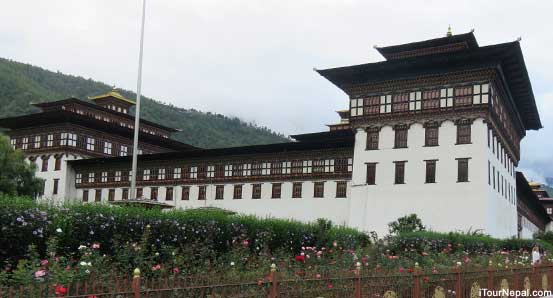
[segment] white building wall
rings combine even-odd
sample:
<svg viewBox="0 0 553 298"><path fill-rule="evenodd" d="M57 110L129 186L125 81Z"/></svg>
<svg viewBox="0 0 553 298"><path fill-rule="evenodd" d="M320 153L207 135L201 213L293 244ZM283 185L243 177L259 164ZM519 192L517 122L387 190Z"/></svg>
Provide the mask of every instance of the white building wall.
<svg viewBox="0 0 553 298"><path fill-rule="evenodd" d="M220 200L215 200L216 185L224 184L208 184L206 191L206 200L198 200L199 185L188 185L190 189L189 200L181 200L182 190L182 185L173 186L173 200L166 202L166 186L158 186L158 201L185 209L189 208L210 207L216 207L241 213L254 215L262 217L271 217L293 219L308 222L321 218L329 219L336 224L345 225L348 221L351 183L347 182L347 198L336 198L336 180L325 181L324 198L314 198L314 181L294 181L302 183L302 198L292 198L292 182L283 182L281 188L281 199L272 199L272 182L255 182L262 184L261 199L252 199L252 183L242 183L242 199L233 199L234 184L225 184L224 199ZM115 200L122 200L122 188L115 188ZM151 193L151 187L142 187L144 197L149 198ZM108 202L108 189L102 189L102 202ZM94 189L89 189L89 202L94 202ZM77 189L77 198L82 199L83 189Z"/></svg>
<svg viewBox="0 0 553 298"><path fill-rule="evenodd" d="M425 130L421 123L412 124L409 129L408 138L408 148L394 149L394 132L391 126L384 126L379 133L379 150L366 150L366 132L361 129L357 130L354 152L354 162L349 221L349 225L367 231L375 231L380 235L387 234L389 223L404 215L417 214L429 229L444 232L459 230L463 231L479 229L496 237L508 237L517 234L513 225L516 221L516 206L506 207L491 199L487 179L487 141L486 137L487 127L483 119L476 119L472 125L471 144L456 145L456 125L451 121L444 121L439 130L439 147L424 147ZM469 158L469 182L457 182L457 158ZM405 184L394 185L395 170L394 161L407 161L405 168ZM436 183L425 183L426 163L423 161L437 159L436 172ZM376 185L366 185L366 165L370 162L376 162ZM492 221L488 218L495 212Z"/></svg>

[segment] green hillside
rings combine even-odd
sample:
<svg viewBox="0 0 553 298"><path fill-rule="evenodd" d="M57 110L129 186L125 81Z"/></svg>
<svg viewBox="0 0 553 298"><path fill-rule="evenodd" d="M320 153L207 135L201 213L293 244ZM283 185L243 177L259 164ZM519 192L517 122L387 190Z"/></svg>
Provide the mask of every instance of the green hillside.
<svg viewBox="0 0 553 298"><path fill-rule="evenodd" d="M272 143L286 141L284 136L276 133L265 127L261 127L243 121L237 118L228 117L223 115L176 107L147 97L142 97L142 118L174 128L178 128L183 131L173 134L174 139L200 147L209 148ZM111 86L94 80L50 71L34 66L0 58L0 118L37 112L37 109L30 105L30 102L36 102L60 100L71 96L83 99L110 91ZM125 90L117 90L123 95L134 100L135 93Z"/></svg>

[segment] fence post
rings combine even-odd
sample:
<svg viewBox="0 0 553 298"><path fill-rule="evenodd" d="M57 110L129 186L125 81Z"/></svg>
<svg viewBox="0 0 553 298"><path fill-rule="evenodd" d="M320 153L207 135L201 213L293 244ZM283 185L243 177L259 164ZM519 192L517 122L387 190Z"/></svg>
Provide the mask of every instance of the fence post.
<svg viewBox="0 0 553 298"><path fill-rule="evenodd" d="M420 268L418 262L415 263L415 264L413 280L413 290L412 297L415 298L419 298L421 297L420 292L421 292L420 277Z"/></svg>
<svg viewBox="0 0 553 298"><path fill-rule="evenodd" d="M456 268L456 283L455 287L456 293L456 298L462 298L463 296L462 290L463 292L461 273L461 266L458 265Z"/></svg>
<svg viewBox="0 0 553 298"><path fill-rule="evenodd" d="M488 272L487 289L490 290L494 290L493 273L492 262L490 259L488 266Z"/></svg>
<svg viewBox="0 0 553 298"><path fill-rule="evenodd" d="M539 289L539 284L537 276L538 275L537 272L536 268L538 265L534 263L533 265L532 263L532 270L531 287L533 289Z"/></svg>
<svg viewBox="0 0 553 298"><path fill-rule="evenodd" d="M362 297L361 282L361 263L359 262L356 263L356 268L355 272L356 276L355 283L355 291L354 298L360 298Z"/></svg>
<svg viewBox="0 0 553 298"><path fill-rule="evenodd" d="M520 289L519 280L519 274L517 268L515 268L511 269L513 270L514 276L514 287L515 291L518 291Z"/></svg>
<svg viewBox="0 0 553 298"><path fill-rule="evenodd" d="M277 296L278 289L277 280L277 274L276 272L277 268L276 264L272 263L270 271L271 285L269 297L272 298L276 298Z"/></svg>
<svg viewBox="0 0 553 298"><path fill-rule="evenodd" d="M135 268L133 272L133 279L132 284L133 294L133 298L140 298L140 287L141 289L140 280L140 275L141 273L139 268Z"/></svg>

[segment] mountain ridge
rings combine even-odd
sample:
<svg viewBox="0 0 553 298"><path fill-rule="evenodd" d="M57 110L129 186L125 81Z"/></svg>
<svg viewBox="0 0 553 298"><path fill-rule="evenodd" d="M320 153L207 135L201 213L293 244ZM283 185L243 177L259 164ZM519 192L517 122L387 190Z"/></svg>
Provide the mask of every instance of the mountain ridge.
<svg viewBox="0 0 553 298"><path fill-rule="evenodd" d="M275 143L289 141L284 135L277 133L266 127L258 126L253 123L244 121L236 117L229 117L218 113L204 112L191 108L187 109L163 102L146 96L142 96L141 118L170 127L182 130L172 135L173 139L199 147L206 148L214 148ZM92 79L48 70L41 67L4 58L0 58L0 106L4 107L0 111L0 118L22 115L40 111L35 107L31 106L30 102L40 102L60 100L70 97L75 97L84 100L91 96L102 94L112 90L112 86ZM136 98L135 93L129 90L117 89L119 93L128 98ZM134 115L134 108L130 111Z"/></svg>

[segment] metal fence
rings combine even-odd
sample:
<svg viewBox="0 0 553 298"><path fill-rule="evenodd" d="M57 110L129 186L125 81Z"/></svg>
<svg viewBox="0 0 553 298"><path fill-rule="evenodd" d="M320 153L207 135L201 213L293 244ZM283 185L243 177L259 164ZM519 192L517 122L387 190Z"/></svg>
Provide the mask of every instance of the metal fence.
<svg viewBox="0 0 553 298"><path fill-rule="evenodd" d="M461 267L454 268L448 272L436 273L426 273L416 266L412 272L392 274L377 273L364 270L359 266L354 270L341 273L336 273L317 278L309 277L290 278L286 276L281 279L275 265L271 265L270 272L264 279L253 282L229 283L215 283L216 278L186 277L176 274L153 278L142 277L139 270L135 270L132 277L114 278L107 282L92 281L88 282L78 282L68 285L61 289L47 283L4 288L0 287L0 298L48 298L55 297L78 298L141 298L145 297L158 298L195 298L199 297L212 298L226 297L241 298L292 298L309 297L340 298L345 297L360 298L365 297L380 298L473 298L484 296L483 290L505 291L495 295L503 297L516 296L531 296L533 290L549 291L553 290L553 263L538 266L511 268L489 268L481 270L465 270ZM514 291L528 291L525 293L518 293ZM543 296L548 293L539 293Z"/></svg>

